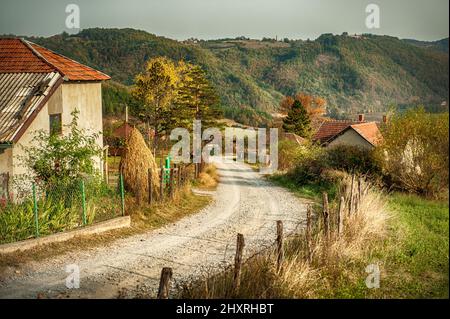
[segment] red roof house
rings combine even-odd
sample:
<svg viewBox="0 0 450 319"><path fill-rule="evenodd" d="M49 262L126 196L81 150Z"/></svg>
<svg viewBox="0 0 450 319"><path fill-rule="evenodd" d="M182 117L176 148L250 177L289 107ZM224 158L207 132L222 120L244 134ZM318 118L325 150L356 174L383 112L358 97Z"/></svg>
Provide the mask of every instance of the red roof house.
<svg viewBox="0 0 450 319"><path fill-rule="evenodd" d="M332 146L342 144L351 145L368 148L373 148L383 139L377 123L375 122L365 122L362 117L361 121L342 120L344 121L332 120L325 120L319 127L313 136L313 140L324 146Z"/></svg>
<svg viewBox="0 0 450 319"><path fill-rule="evenodd" d="M15 145L20 144L25 147L32 143L33 131L42 130L52 133L64 134L66 127L72 120L72 112L77 109L79 118L78 123L80 128L97 133L102 133L102 113L101 82L110 79L107 75L43 47L28 41L16 38L0 38L0 174L7 174L11 176L28 173L19 164L17 158L23 151ZM101 147L103 139L99 136L98 142Z"/></svg>

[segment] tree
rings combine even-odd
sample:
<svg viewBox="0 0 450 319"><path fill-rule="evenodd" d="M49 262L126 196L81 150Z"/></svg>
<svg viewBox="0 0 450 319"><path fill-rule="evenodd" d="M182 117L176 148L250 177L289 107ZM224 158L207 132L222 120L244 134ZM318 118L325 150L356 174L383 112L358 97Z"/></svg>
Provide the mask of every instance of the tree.
<svg viewBox="0 0 450 319"><path fill-rule="evenodd" d="M312 96L304 93L297 93L295 96L295 100L297 100L304 106L308 113L311 119L315 119L319 117L325 113L325 108L326 102L323 98L317 97Z"/></svg>
<svg viewBox="0 0 450 319"><path fill-rule="evenodd" d="M165 57L157 57L148 61L146 67L145 72L137 75L135 79L135 85L132 91L133 96L138 100L140 104L137 111L140 118L151 125L155 131L155 138L167 129L167 119L170 114L170 108L177 93L177 89L180 81L178 66L171 60Z"/></svg>
<svg viewBox="0 0 450 319"><path fill-rule="evenodd" d="M207 127L214 126L221 113L218 109L217 105L219 100L215 91L207 78L206 73L200 66L185 63L180 66L181 72L181 82L177 94L176 103L176 112L179 126L183 126L189 122L193 119L202 120L202 127Z"/></svg>
<svg viewBox="0 0 450 319"><path fill-rule="evenodd" d="M306 110L311 120L317 119L325 113L326 101L320 97L316 97L300 92L293 97L289 96L285 96L280 103L280 110L284 113L288 113L291 108L293 104L296 100L300 102Z"/></svg>
<svg viewBox="0 0 450 319"><path fill-rule="evenodd" d="M382 142L375 150L377 157L381 163L382 168L386 178L391 186L416 193L436 197L448 194L449 172L448 168L449 162L449 112L441 114L432 114L425 112L424 108L418 108L394 115L382 130L383 138Z"/></svg>
<svg viewBox="0 0 450 319"><path fill-rule="evenodd" d="M302 137L309 137L311 130L310 124L311 122L306 108L302 105L300 101L295 100L291 108L288 113L287 117L283 121L283 129L287 132L296 134Z"/></svg>
<svg viewBox="0 0 450 319"><path fill-rule="evenodd" d="M101 150L97 143L99 137L99 133L88 134L85 130L78 128L78 111L76 110L71 113L73 118L70 124L65 126L69 129L67 134L49 134L43 130L36 131L32 140L31 146L23 147L24 153L19 159L24 166L30 169L34 176L36 182L42 185L45 189L50 190L55 186L63 183L76 182L84 175L91 175L95 173L95 166L94 157L101 157Z"/></svg>

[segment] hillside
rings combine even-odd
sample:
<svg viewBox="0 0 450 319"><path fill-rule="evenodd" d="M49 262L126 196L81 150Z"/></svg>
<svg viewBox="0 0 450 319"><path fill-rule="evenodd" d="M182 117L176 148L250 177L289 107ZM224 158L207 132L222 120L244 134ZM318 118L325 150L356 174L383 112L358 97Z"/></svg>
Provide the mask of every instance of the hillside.
<svg viewBox="0 0 450 319"><path fill-rule="evenodd" d="M30 38L30 40L112 75L114 81L104 89L108 111L115 112L119 109L113 105L117 101L127 101L126 88L113 82L131 86L135 75L143 69L146 60L154 56L165 55L177 60L184 59L199 64L205 68L221 96L221 101L226 116L244 123L262 122L276 112L278 104L283 95L302 91L323 97L327 100L329 113L337 117L345 113L354 113L364 111L382 111L391 105L410 105L417 104L438 105L444 100L448 100L448 39L430 47L422 44L387 36L364 35L359 37L344 35L338 36L326 34L313 41L278 41L267 39L260 41L243 38L206 41L193 40L181 42L161 37L142 31L130 29L85 29L76 35L63 34L45 38Z"/></svg>

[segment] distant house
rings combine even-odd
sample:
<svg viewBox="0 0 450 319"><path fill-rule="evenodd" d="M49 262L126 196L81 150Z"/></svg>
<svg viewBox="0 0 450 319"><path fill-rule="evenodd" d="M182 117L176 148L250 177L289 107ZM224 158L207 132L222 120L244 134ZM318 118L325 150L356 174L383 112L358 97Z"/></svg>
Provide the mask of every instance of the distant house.
<svg viewBox="0 0 450 319"><path fill-rule="evenodd" d="M323 121L314 135L312 140L326 147L332 147L338 145L348 145L355 146L367 149L372 149L381 141L382 136L377 122L365 122L364 118L361 114L358 121L353 121L345 120L341 121L335 120L327 120Z"/></svg>
<svg viewBox="0 0 450 319"><path fill-rule="evenodd" d="M64 126L72 121L71 112L76 109L79 111L79 127L90 132L102 132L102 111L101 82L111 78L109 76L31 42L15 38L1 38L0 43L0 184L0 199L7 191L7 181L13 176L27 173L25 168L18 163L18 156L22 155L23 151L18 145L26 146L30 144L35 130L43 130L60 134L64 134ZM98 145L102 147L102 137L98 137ZM102 161L97 159L99 169Z"/></svg>

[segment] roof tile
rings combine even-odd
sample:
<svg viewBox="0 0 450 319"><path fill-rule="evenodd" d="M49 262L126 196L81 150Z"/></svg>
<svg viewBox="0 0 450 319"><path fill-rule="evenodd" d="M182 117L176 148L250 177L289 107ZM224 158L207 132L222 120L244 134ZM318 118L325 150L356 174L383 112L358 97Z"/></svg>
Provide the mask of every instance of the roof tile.
<svg viewBox="0 0 450 319"><path fill-rule="evenodd" d="M4 38L0 40L0 73L47 73L56 71L70 81L98 81L111 79L108 75L47 49L31 42L15 38L15 39Z"/></svg>

